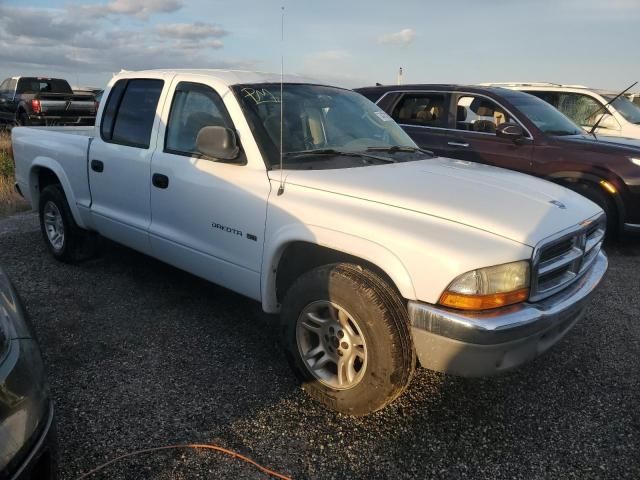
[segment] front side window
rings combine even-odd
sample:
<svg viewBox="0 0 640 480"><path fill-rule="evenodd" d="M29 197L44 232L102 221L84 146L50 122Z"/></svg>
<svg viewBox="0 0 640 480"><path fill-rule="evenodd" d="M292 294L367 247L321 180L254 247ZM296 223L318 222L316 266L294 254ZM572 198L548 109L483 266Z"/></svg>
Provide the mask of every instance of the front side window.
<svg viewBox="0 0 640 480"><path fill-rule="evenodd" d="M456 129L482 133L495 134L497 127L504 123L515 123L515 120L499 105L490 99L480 96L466 95L458 98L457 104L456 121Z"/></svg>
<svg viewBox="0 0 640 480"><path fill-rule="evenodd" d="M102 138L106 141L139 148L148 148L150 144L150 139L158 103L164 82L156 79L128 79L118 81L112 88L104 112L101 127Z"/></svg>
<svg viewBox="0 0 640 480"><path fill-rule="evenodd" d="M365 152L371 148L401 147L414 150L417 146L393 119L372 102L358 93L340 88L308 84L283 84L284 104L281 103L280 84L274 83L236 85L232 87L263 153L269 165L275 168L279 163L281 128L282 123L283 152L284 162L293 168L311 157L297 154L331 150L343 152ZM362 159L352 161L362 163Z"/></svg>
<svg viewBox="0 0 640 480"><path fill-rule="evenodd" d="M635 104L625 97L621 96L614 100L612 99L616 96L611 96L603 96L608 101L613 101L611 104L628 122L636 124L640 124L640 97L636 97L635 101L639 103Z"/></svg>
<svg viewBox="0 0 640 480"><path fill-rule="evenodd" d="M392 111L392 116L399 124L438 127L446 127L447 105L445 95L440 93L421 93L419 94L408 94L404 95Z"/></svg>
<svg viewBox="0 0 640 480"><path fill-rule="evenodd" d="M175 153L192 155L197 154L196 141L198 134L202 128L209 126L219 126L233 129L233 125L220 96L211 88L201 84L186 82L180 82L177 87L174 96L169 117L165 140L165 150Z"/></svg>

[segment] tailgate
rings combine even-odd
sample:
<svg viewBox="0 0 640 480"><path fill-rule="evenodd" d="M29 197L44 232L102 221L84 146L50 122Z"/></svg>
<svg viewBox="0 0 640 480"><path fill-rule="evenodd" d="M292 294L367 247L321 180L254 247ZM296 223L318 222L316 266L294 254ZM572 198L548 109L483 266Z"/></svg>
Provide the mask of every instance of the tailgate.
<svg viewBox="0 0 640 480"><path fill-rule="evenodd" d="M96 110L96 103L94 97L90 95L47 94L41 94L36 97L40 102L40 107L41 111L44 115L59 116L95 116Z"/></svg>

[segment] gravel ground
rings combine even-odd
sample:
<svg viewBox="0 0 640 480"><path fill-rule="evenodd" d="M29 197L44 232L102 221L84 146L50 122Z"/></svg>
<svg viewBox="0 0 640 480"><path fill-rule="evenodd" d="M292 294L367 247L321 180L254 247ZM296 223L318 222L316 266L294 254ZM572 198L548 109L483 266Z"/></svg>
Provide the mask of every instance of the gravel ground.
<svg viewBox="0 0 640 480"><path fill-rule="evenodd" d="M105 242L101 257L75 267L57 263L46 253L32 213L0 221L0 260L22 294L32 316L48 367L52 393L57 409L62 479L72 479L113 457L137 449L188 442L212 442L235 450L292 478L438 478L537 479L640 478L640 240L609 246L610 270L587 315L563 341L544 356L515 372L496 378L467 380L419 370L407 392L386 410L360 420L330 413L309 400L294 382L278 345L276 332L258 304L127 249ZM90 478L98 479L268 478L251 466L211 451L168 451L123 460Z"/></svg>

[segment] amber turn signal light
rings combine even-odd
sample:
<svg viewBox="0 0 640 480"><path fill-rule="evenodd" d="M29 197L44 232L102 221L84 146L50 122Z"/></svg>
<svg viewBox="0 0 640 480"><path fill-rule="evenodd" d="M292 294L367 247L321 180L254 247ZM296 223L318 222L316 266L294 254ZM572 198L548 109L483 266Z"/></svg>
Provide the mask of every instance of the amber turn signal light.
<svg viewBox="0 0 640 480"><path fill-rule="evenodd" d="M466 310L484 310L497 308L525 301L529 295L529 288L522 289L508 292L485 295L467 295L445 291L441 296L439 302L441 305L457 309Z"/></svg>

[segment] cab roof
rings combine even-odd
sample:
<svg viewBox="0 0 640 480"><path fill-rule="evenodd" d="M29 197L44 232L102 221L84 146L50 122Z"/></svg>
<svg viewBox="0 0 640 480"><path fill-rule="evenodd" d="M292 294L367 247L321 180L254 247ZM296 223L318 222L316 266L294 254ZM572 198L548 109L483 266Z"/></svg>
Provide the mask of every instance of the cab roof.
<svg viewBox="0 0 640 480"><path fill-rule="evenodd" d="M114 76L118 78L130 78L140 76L154 76L166 78L176 75L197 75L215 78L228 86L239 84L264 83L280 83L281 77L279 73L274 73L225 69L154 69L156 70L132 71L123 70ZM321 84L322 82L315 81L309 78L293 74L285 74L283 78L284 83L298 83Z"/></svg>

